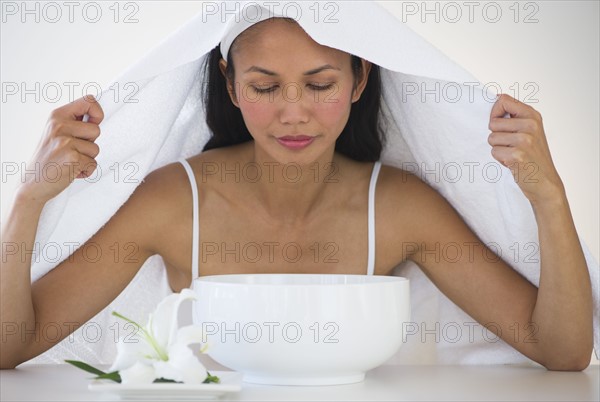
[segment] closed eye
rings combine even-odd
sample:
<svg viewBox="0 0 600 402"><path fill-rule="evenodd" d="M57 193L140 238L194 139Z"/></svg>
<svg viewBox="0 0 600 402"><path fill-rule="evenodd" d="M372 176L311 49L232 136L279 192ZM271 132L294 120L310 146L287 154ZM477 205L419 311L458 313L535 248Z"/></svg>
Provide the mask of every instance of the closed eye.
<svg viewBox="0 0 600 402"><path fill-rule="evenodd" d="M317 85L309 84L308 86L312 88L312 89L319 90L326 90L331 89L334 85L332 82L331 84L321 85Z"/></svg>
<svg viewBox="0 0 600 402"><path fill-rule="evenodd" d="M331 84L321 85L308 84L308 88L309 87L314 90L320 91L324 91L332 88L334 84L332 82ZM252 86L253 90L258 93L269 93L274 91L278 86L276 85L271 87L265 88L259 88Z"/></svg>

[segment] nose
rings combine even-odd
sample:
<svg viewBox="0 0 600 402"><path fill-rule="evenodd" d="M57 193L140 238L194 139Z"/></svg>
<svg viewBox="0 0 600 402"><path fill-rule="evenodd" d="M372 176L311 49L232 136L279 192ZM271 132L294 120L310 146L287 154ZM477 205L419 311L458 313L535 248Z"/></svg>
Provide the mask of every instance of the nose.
<svg viewBox="0 0 600 402"><path fill-rule="evenodd" d="M282 95L280 101L280 122L283 124L297 124L310 122L310 106L307 102L310 100L308 95L303 93L303 91L300 85L292 83L285 86L282 91Z"/></svg>

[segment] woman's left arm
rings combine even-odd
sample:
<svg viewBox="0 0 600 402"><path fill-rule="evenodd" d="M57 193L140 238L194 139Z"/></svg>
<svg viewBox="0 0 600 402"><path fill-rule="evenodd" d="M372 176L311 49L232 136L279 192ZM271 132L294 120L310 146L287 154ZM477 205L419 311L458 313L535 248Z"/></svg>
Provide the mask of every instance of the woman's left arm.
<svg viewBox="0 0 600 402"><path fill-rule="evenodd" d="M402 250L411 250L405 257L417 263L439 290L474 319L523 354L551 370L583 370L589 365L593 346L593 319L591 285L587 266L571 215L562 183L553 165L544 134L539 113L528 106L504 95L497 100L492 110L490 122L492 155L511 169L514 177L524 177L532 165L537 171L533 179L516 181L533 206L538 227L541 253L540 283L538 289L503 259L482 242L448 201L436 191L413 174L402 171L393 179L404 184L388 186L394 193L380 199L390 200L386 206L389 211L390 228L402 227L410 235L411 243L399 245ZM508 111L512 118L502 118ZM456 255L448 254L453 250L457 251Z"/></svg>
<svg viewBox="0 0 600 402"><path fill-rule="evenodd" d="M588 366L593 344L592 296L589 272L569 207L564 186L553 164L542 123L542 116L533 108L503 93L497 100L491 112L489 128L492 132L487 140L492 147L491 155L510 170L516 182L531 203L538 227L541 267L539 287L531 321L537 324L538 330L537 334L539 353L548 357L547 367L559 369L582 369ZM508 112L512 118L502 118ZM531 167L535 173L531 178Z"/></svg>

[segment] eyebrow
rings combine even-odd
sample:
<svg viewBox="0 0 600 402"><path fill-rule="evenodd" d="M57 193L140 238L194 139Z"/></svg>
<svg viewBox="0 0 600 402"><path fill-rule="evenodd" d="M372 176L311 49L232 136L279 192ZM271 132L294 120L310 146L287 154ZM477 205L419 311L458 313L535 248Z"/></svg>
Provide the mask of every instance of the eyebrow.
<svg viewBox="0 0 600 402"><path fill-rule="evenodd" d="M324 65L310 70L303 73L305 76L309 75L313 75L325 70L331 69L340 71L340 69L329 64ZM259 72L267 75L274 76L279 75L272 71L256 66L252 66L243 72L245 74L251 72Z"/></svg>

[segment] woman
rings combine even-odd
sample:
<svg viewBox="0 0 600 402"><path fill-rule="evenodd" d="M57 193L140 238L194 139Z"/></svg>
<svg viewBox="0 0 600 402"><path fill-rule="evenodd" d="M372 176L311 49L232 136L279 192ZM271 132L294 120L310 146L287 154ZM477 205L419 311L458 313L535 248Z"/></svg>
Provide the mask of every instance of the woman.
<svg viewBox="0 0 600 402"><path fill-rule="evenodd" d="M113 300L127 285L147 258L155 254L161 255L167 267L170 286L176 292L190 285L197 264L201 275L266 272L365 274L365 265L377 275L390 275L393 268L406 259L416 262L439 289L478 322L497 322L501 338L520 352L551 370L582 370L589 364L592 347L592 302L589 275L561 180L555 169L546 142L540 114L532 108L504 95L497 100L490 117L492 156L519 175L525 161L537 164L537 182L517 181L534 210L540 233L542 275L539 290L500 259L483 258L487 254L463 252L458 262L432 257L431 252L444 243L476 245L493 255L442 196L412 174L396 168L378 165L383 139L377 124L380 88L378 67L341 51L317 44L292 20L278 18L270 23L257 23L237 37L224 61L216 47L208 59L207 123L215 134L202 153L183 163L172 163L152 172L110 221L89 240L107 251L115 244L133 245L125 257L106 252L92 262L79 250L42 278L30 285L30 256L3 255L1 323L19 323L21 330L45 328L48 323L84 323ZM53 162L66 167L60 180L23 183L2 230L3 241L18 243L31 250L43 204L64 190L75 178L91 175L99 150L94 141L99 135L103 113L97 102L81 99L53 111L43 139L33 159L43 165ZM60 340L42 336L10 337L2 343L1 368L12 368L50 348ZM192 263L192 229L193 193L190 182L197 191L201 242L194 244L200 251L199 259ZM376 222L366 222L370 192L375 195ZM375 223L375 255L371 257L367 239L368 226ZM248 254L248 244L260 247L262 260ZM507 329L515 323L526 330L516 335ZM88 122L81 121L84 114L91 116ZM294 243L294 251L282 248ZM514 118L502 119L507 111Z"/></svg>

